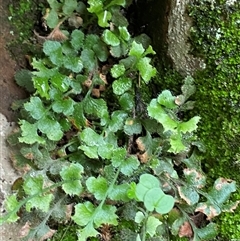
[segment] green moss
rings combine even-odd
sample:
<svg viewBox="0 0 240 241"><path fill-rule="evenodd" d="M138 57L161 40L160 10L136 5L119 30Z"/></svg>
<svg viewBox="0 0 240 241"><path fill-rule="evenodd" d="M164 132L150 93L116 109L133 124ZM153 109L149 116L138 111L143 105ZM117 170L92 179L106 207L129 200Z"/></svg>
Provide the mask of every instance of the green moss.
<svg viewBox="0 0 240 241"><path fill-rule="evenodd" d="M56 234L49 240L54 241L60 241L58 240L65 241L76 241L77 239L77 229L78 229L77 225L73 225L69 224L70 225L60 225L57 230L58 230Z"/></svg>
<svg viewBox="0 0 240 241"><path fill-rule="evenodd" d="M204 57L207 65L206 70L196 75L195 79L198 86L196 96L196 112L201 113L202 119L202 124L199 129L199 134L205 143L209 154L209 158L213 159L233 161L233 159L237 160L237 154L240 150L239 144L240 136L239 107L240 87L239 83L240 81L239 66L240 60L239 45L240 27L239 29L240 11L240 4L236 2L234 6L230 6L226 5L225 1L218 1L214 4L207 1L195 1L190 10L190 14L194 21L194 25L191 36L194 48L193 52Z"/></svg>
<svg viewBox="0 0 240 241"><path fill-rule="evenodd" d="M220 176L236 180L237 184L240 185L239 170L239 158L240 148L239 144L240 138L240 123L239 118L240 108L240 76L239 72L240 56L239 47L240 25L240 2L236 1L234 5L230 6L226 4L226 0L220 0L212 2L205 0L195 0L189 8L194 24L191 34L191 39L193 46L193 53L204 58L207 65L206 69L196 74L195 79L197 87L197 91L195 96L196 102L195 112L201 115L202 120L198 130L198 134L206 146L207 150L205 154L205 168L209 178L213 180ZM221 215L217 221L219 228L219 237L224 240L238 238L240 237L239 222L240 216L238 208L233 215L228 213ZM240 191L238 190L231 200L233 201L240 200Z"/></svg>
<svg viewBox="0 0 240 241"><path fill-rule="evenodd" d="M43 0L37 0L33 1L29 0L20 0L14 1L9 5L9 16L8 18L11 25L11 33L14 37L14 40L9 43L8 48L12 52L17 61L19 56L27 54L33 54L31 53L37 54L39 51L39 47L36 43L33 37L32 39L33 33L34 28L35 29L36 25L40 24L42 14L41 12L43 8ZM19 48L19 44L21 44L21 48Z"/></svg>

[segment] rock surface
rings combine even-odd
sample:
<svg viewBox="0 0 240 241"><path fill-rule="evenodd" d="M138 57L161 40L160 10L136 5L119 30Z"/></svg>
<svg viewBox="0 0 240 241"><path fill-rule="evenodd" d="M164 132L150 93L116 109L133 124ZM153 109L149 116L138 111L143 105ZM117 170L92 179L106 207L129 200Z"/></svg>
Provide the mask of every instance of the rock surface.
<svg viewBox="0 0 240 241"><path fill-rule="evenodd" d="M187 75L191 75L198 69L203 69L205 65L202 59L195 57L189 53L190 49L190 45L188 37L189 37L190 31L192 24L191 18L187 15L187 6L190 2L190 0L171 0L171 8L168 19L168 31L167 35L168 49L168 54L172 60L174 65L175 69L185 76Z"/></svg>
<svg viewBox="0 0 240 241"><path fill-rule="evenodd" d="M9 156L11 151L7 145L6 139L8 135L13 129L15 125L13 122L8 122L6 118L3 114L0 113L0 161L1 159L0 166L0 208L1 216L5 211L3 205L4 200L9 193L11 193L11 186L14 181L19 177L18 175L13 168L11 164ZM0 226L0 241L9 241L7 240L15 241L19 241L19 231L21 226L18 224L7 224Z"/></svg>

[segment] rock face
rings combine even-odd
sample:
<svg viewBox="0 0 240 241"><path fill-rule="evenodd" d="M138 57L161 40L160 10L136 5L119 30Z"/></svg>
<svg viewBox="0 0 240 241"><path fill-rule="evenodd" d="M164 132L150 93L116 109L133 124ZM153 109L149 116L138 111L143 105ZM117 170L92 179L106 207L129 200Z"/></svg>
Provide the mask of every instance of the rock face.
<svg viewBox="0 0 240 241"><path fill-rule="evenodd" d="M192 22L190 18L187 13L187 6L191 0L171 0L171 9L168 18L168 29L167 38L168 48L167 52L171 59L176 70L185 76L187 75L191 75L198 69L204 69L204 64L203 60L195 57L189 53L190 48L190 44L188 39Z"/></svg>
<svg viewBox="0 0 240 241"><path fill-rule="evenodd" d="M11 193L11 186L13 183L19 176L15 171L11 165L9 155L10 155L10 151L7 145L6 140L8 134L12 131L14 127L14 123L10 122L7 122L7 120L5 116L0 113L0 156L1 160L0 165L0 208L1 216L5 211L3 206L3 202L8 194ZM15 241L19 240L19 231L21 226L20 225L16 223L17 224L7 224L0 226L0 240L3 241L12 240L10 241Z"/></svg>
<svg viewBox="0 0 240 241"><path fill-rule="evenodd" d="M158 53L160 60L163 58L169 57L171 62L176 70L184 76L188 75L192 75L197 69L204 69L204 62L199 58L197 58L190 54L190 46L189 39L190 29L192 25L191 19L187 13L187 6L192 0L138 0L137 3L137 28L140 29L142 28L142 31L151 37L154 50Z"/></svg>

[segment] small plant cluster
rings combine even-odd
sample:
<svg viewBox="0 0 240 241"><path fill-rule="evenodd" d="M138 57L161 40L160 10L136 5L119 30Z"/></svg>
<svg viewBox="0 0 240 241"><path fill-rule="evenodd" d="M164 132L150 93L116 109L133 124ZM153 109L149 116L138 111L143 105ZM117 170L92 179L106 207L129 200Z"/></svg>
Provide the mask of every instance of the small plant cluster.
<svg viewBox="0 0 240 241"><path fill-rule="evenodd" d="M209 177L215 178L220 175L229 178L234 177L238 185L240 184L239 173L239 133L240 128L239 117L239 65L240 61L239 48L239 40L240 6L239 1L231 1L221 0L219 1L193 1L189 9L190 15L194 21L194 25L192 29L191 38L194 47L193 52L205 59L206 63L206 69L195 76L195 82L198 87L195 96L196 103L194 111L201 112L202 124L198 130L198 134L205 144L207 149L206 162L206 167ZM239 208L237 213L233 216L226 214L220 217L218 223L221 227L221 234L224 239L232 239L240 237L239 220ZM239 190L236 195L233 196L233 200L240 200Z"/></svg>
<svg viewBox="0 0 240 241"><path fill-rule="evenodd" d="M193 108L193 102L189 99L196 90L191 77L185 78L180 94L174 97L169 90L165 90L146 104L141 100L143 93L142 86L149 84L156 74L156 69L151 63L151 56L155 54L145 34L133 38L128 30L128 22L124 14L124 8L128 6L125 0L104 1L90 0L85 2L73 0L64 1L48 0L49 7L44 17L51 32L46 36L37 36L44 40L43 47L44 57L40 59L33 58L32 65L33 71L20 71L16 77L17 82L32 92L32 96L27 100L20 103L15 103L14 108L20 110L22 117L19 121L19 129L9 137L9 143L19 147L20 152L13 155L13 161L26 173L13 184L14 193L8 197L5 203L6 213L0 220L2 222L15 222L21 218L26 222L20 233L25 240L43 240L54 238L57 227L65 224L74 227L78 241L95 240L134 240L138 241L153 240L177 240L181 238L190 238L195 241L210 240L217 235L217 227L212 219L225 211L233 211L238 203L228 201L231 193L236 191L236 183L230 179L218 178L211 188L206 189L206 177L201 169L201 160L197 153L204 150L194 133L201 118L197 115L186 121L180 120L181 113Z"/></svg>

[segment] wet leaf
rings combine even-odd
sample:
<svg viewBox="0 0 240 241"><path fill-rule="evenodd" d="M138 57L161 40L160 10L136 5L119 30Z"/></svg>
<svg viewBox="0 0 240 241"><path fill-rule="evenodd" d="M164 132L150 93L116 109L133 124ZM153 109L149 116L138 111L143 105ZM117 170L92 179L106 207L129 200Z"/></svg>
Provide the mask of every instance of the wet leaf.
<svg viewBox="0 0 240 241"><path fill-rule="evenodd" d="M111 46L118 46L120 44L120 40L118 38L114 33L107 29L105 31L104 29L103 35L103 39L105 43Z"/></svg>
<svg viewBox="0 0 240 241"><path fill-rule="evenodd" d="M112 85L113 90L114 94L118 95L122 95L123 94L127 91L132 87L132 80L129 78L124 77L120 77L120 78L114 81Z"/></svg>
<svg viewBox="0 0 240 241"><path fill-rule="evenodd" d="M143 44L138 43L134 41L133 42L131 48L129 52L130 57L131 56L134 56L138 58L139 59L140 59L145 50L142 45Z"/></svg>
<svg viewBox="0 0 240 241"><path fill-rule="evenodd" d="M151 65L150 63L151 59L147 57L143 57L145 58L141 58L137 64L137 67L143 80L144 80L146 84L147 83L151 80L151 78L155 76L157 72L156 68Z"/></svg>
<svg viewBox="0 0 240 241"><path fill-rule="evenodd" d="M102 11L98 13L97 12L98 20L98 25L102 27L108 27L109 25L109 21L111 20L112 16L111 12L110 12L106 10L105 10L103 11Z"/></svg>
<svg viewBox="0 0 240 241"><path fill-rule="evenodd" d="M123 40L128 41L130 38L130 34L125 26L123 27L118 27L120 34L120 36Z"/></svg>
<svg viewBox="0 0 240 241"><path fill-rule="evenodd" d="M122 64L115 64L111 69L111 73L114 78L118 78L119 77L125 73L125 66Z"/></svg>

